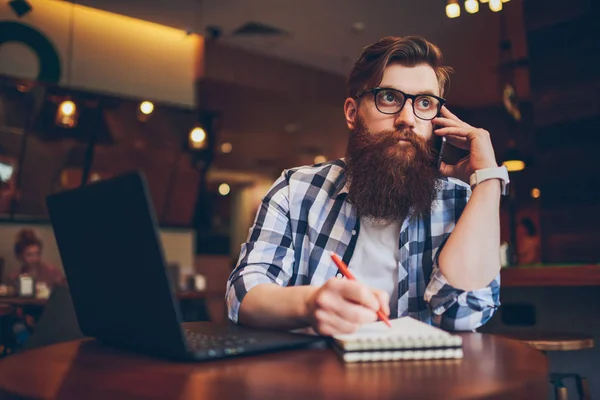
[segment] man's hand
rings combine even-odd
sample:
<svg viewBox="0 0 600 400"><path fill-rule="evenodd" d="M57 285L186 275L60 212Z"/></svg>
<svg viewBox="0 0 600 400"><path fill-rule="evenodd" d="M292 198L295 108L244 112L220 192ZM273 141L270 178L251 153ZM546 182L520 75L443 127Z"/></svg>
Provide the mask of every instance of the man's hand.
<svg viewBox="0 0 600 400"><path fill-rule="evenodd" d="M444 106L441 110L442 117L438 117L432 120L433 124L442 127L435 130L434 134L447 137L448 143L465 150L469 150L470 154L461 160L455 165L449 165L443 162L440 168L440 172L445 176L457 178L469 184L470 175L476 171L481 169L497 167L496 159L489 132L483 129L476 128L462 121Z"/></svg>
<svg viewBox="0 0 600 400"><path fill-rule="evenodd" d="M361 324L377 321L376 312L381 308L385 314L389 316L389 295L385 292L372 289L355 281L345 279L331 278L316 291L312 295L308 300L307 309L309 319L312 326L319 334L329 336L336 334L353 333Z"/></svg>

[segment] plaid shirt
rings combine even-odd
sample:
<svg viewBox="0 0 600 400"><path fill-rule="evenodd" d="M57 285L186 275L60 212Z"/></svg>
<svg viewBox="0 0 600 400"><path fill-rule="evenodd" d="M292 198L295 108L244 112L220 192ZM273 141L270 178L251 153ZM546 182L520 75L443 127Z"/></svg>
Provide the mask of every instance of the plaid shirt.
<svg viewBox="0 0 600 400"><path fill-rule="evenodd" d="M360 221L353 206L347 201L348 188L346 166L342 159L333 162L285 170L263 199L247 242L242 245L238 263L228 279L226 296L229 318L237 324L239 308L244 296L255 286L264 283L275 283L282 286L311 285L320 286L339 272L329 256L331 251L343 256L343 260L349 265L360 230ZM490 319L499 304L500 275L486 287L468 292L451 287L438 268L437 261L441 248L452 232L471 194L471 188L461 181L443 177L442 187L433 206L431 214L423 218L409 218L402 224L399 247L398 316L409 316L448 330L474 330Z"/></svg>

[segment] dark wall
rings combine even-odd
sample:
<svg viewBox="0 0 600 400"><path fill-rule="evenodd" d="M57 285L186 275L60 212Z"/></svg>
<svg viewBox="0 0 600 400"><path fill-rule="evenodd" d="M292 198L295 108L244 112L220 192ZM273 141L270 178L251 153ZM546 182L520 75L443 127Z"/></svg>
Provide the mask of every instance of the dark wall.
<svg viewBox="0 0 600 400"><path fill-rule="evenodd" d="M596 239L600 225L600 164L597 159L600 145L600 30L597 25L600 14L600 0L574 0L570 1L548 0L524 0L524 17L527 34L532 100L534 110L536 179L543 194L540 200L542 228L544 234L543 251L547 261L562 262L576 261L587 262L600 262L600 253Z"/></svg>

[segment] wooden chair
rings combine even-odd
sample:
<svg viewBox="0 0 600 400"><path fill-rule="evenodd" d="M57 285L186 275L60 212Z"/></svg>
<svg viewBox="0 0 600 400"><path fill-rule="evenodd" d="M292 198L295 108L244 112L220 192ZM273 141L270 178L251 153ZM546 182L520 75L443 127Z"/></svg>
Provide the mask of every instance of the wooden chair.
<svg viewBox="0 0 600 400"><path fill-rule="evenodd" d="M537 349L545 353L549 351L571 351L589 349L594 348L594 340L592 336L575 333L548 333L526 332L516 332L514 333L502 333L500 335L524 342ZM550 381L554 388L555 398L561 400L568 400L568 394L567 389L564 385L564 379L574 378L580 400L581 399L590 400L591 398L589 384L586 378L576 373L551 373L549 377Z"/></svg>

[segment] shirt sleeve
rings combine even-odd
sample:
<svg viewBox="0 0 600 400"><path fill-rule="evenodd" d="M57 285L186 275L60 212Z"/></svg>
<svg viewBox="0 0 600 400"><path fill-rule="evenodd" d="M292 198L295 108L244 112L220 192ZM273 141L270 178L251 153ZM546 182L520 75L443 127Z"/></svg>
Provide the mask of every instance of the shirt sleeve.
<svg viewBox="0 0 600 400"><path fill-rule="evenodd" d="M472 331L483 325L492 317L499 306L500 274L486 287L471 291L465 291L455 288L449 284L439 268L438 257L446 241L458 220L462 214L472 193L467 184L455 185L455 190L450 197L454 200L447 205L450 212L444 214L451 216L446 225L446 236L435 255L429 283L425 291L424 298L431 308L433 323L443 329L451 331Z"/></svg>
<svg viewBox="0 0 600 400"><path fill-rule="evenodd" d="M284 173L273 185L262 201L247 240L242 246L238 262L228 279L226 293L226 300L229 319L234 323L238 322L239 307L243 299L252 288L263 283L274 283L285 287L294 273L294 256L291 225L289 215L289 185Z"/></svg>
<svg viewBox="0 0 600 400"><path fill-rule="evenodd" d="M437 266L433 271L430 282L425 293L425 300L429 303L433 316L433 323L443 329L450 331L472 331L483 325L492 317L499 305L500 273L495 278L487 287L471 291L465 291L451 287Z"/></svg>

